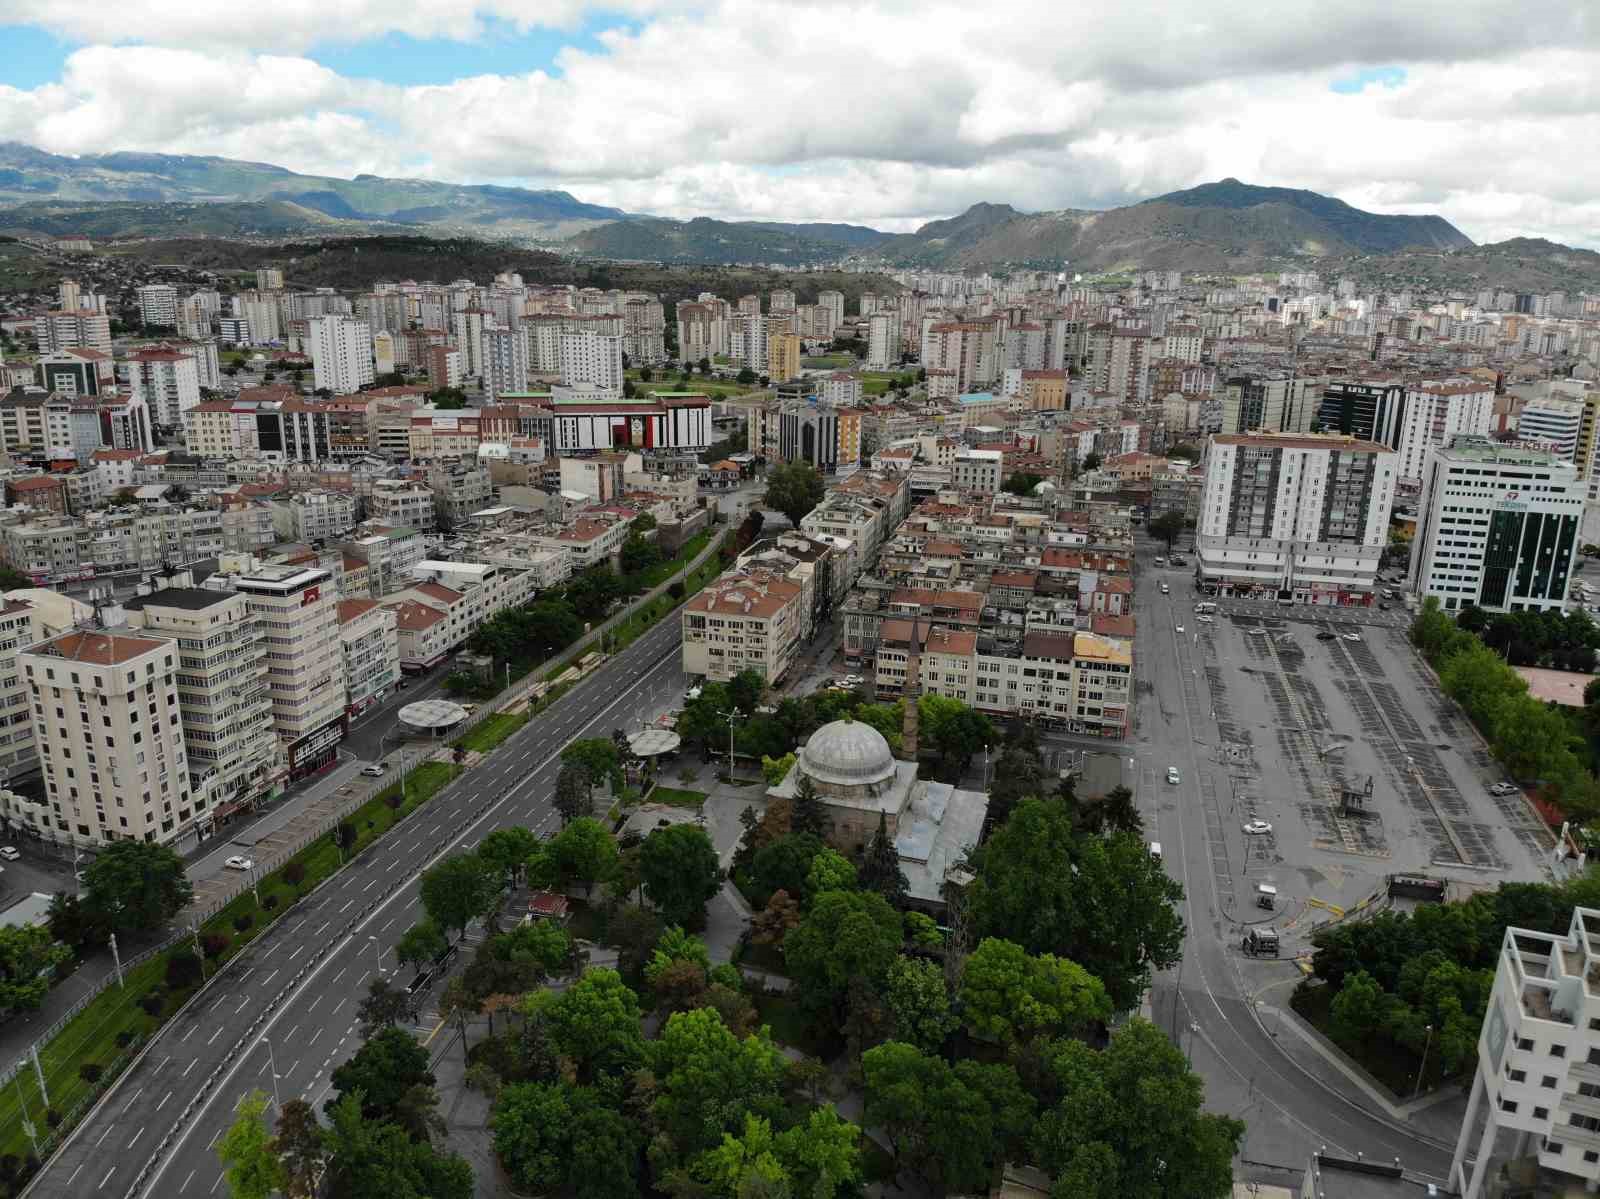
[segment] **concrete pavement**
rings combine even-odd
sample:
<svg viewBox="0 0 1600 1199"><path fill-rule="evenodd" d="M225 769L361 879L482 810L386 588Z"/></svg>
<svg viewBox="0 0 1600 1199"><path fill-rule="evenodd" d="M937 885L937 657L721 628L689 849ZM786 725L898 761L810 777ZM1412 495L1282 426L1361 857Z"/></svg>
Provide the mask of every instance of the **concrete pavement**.
<svg viewBox="0 0 1600 1199"><path fill-rule="evenodd" d="M569 740L648 719L667 696L681 693L680 625L669 619L647 634L525 726L481 766L471 770L301 903L225 968L225 974L164 1028L35 1180L27 1194L41 1197L138 1194L187 1197L223 1193L214 1147L239 1096L257 1087L281 1097L302 1096L320 1105L330 1091L330 1072L360 1046L353 1013L374 969L393 968L392 944L420 915L416 878L434 859L475 843L492 828L517 825L543 830L556 822L550 803L559 751ZM146 1162L159 1145L165 1147L147 1179L135 1186Z"/></svg>

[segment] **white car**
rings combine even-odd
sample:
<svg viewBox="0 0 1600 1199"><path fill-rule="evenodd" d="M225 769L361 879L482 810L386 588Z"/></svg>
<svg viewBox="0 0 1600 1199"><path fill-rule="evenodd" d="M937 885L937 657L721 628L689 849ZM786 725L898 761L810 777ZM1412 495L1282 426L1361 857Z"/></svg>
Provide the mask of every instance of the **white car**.
<svg viewBox="0 0 1600 1199"><path fill-rule="evenodd" d="M0 858L9 861L15 861L20 859L20 853L15 847L9 846L0 847Z"/></svg>
<svg viewBox="0 0 1600 1199"><path fill-rule="evenodd" d="M1362 640L1361 636L1356 633L1348 633L1343 635L1344 639L1350 642L1361 642Z"/></svg>
<svg viewBox="0 0 1600 1199"><path fill-rule="evenodd" d="M865 681L863 676L856 674L845 675L843 681L847 687L856 687L862 685Z"/></svg>
<svg viewBox="0 0 1600 1199"><path fill-rule="evenodd" d="M1243 832L1248 835L1263 835L1272 833L1272 824L1263 820L1255 819L1244 823Z"/></svg>
<svg viewBox="0 0 1600 1199"><path fill-rule="evenodd" d="M1207 615L1201 615L1196 618L1197 623L1209 625L1215 623L1214 617Z"/></svg>
<svg viewBox="0 0 1600 1199"><path fill-rule="evenodd" d="M1176 626L1175 630L1176 634L1180 635L1184 634L1185 630L1184 626L1180 624Z"/></svg>
<svg viewBox="0 0 1600 1199"><path fill-rule="evenodd" d="M362 768L360 774L367 777L383 777L387 772L383 766L376 764L372 764Z"/></svg>
<svg viewBox="0 0 1600 1199"><path fill-rule="evenodd" d="M243 856L235 855L227 858L223 864L226 868L239 871L251 871L254 867L253 859Z"/></svg>
<svg viewBox="0 0 1600 1199"><path fill-rule="evenodd" d="M1180 773L1176 767L1169 767L1166 776L1168 784L1176 785L1180 783Z"/></svg>

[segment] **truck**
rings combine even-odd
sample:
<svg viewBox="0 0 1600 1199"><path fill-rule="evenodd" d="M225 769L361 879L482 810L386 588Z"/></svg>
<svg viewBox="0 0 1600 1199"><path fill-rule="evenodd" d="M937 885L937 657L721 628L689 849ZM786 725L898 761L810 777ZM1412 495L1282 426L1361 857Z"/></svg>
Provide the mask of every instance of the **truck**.
<svg viewBox="0 0 1600 1199"><path fill-rule="evenodd" d="M1246 955L1256 957L1266 956L1275 958L1279 956L1279 937L1275 928L1250 928L1243 937L1241 947Z"/></svg>

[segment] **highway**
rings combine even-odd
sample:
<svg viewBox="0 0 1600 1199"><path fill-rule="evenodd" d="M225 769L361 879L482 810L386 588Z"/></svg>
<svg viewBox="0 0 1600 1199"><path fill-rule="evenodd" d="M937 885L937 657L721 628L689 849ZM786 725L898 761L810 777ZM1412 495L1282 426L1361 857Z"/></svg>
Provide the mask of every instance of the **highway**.
<svg viewBox="0 0 1600 1199"><path fill-rule="evenodd" d="M1374 1114L1325 1062L1308 1067L1285 1050L1295 1034L1275 1028L1276 1013L1262 1017L1259 999L1284 1007L1298 973L1290 963L1246 963L1238 946L1243 930L1235 918L1261 915L1252 907L1235 907L1247 853L1240 815L1229 810L1231 792L1226 770L1213 759L1217 734L1193 612L1194 594L1184 570L1162 571L1140 566L1137 588L1136 676L1140 690L1139 727L1124 751L1124 769L1138 771L1140 805L1150 839L1161 842L1167 871L1184 886L1187 935L1182 965L1155 978L1152 1018L1186 1051L1206 1084L1207 1107L1246 1120L1248 1129L1242 1157L1301 1169L1318 1148L1384 1162L1398 1158L1407 1169L1444 1179L1452 1148ZM1163 780L1168 766L1179 768L1182 785L1171 787ZM1143 548L1140 563L1151 562L1157 552ZM1161 581L1170 583L1171 595L1159 594ZM1255 733L1258 741L1272 739L1271 731Z"/></svg>
<svg viewBox="0 0 1600 1199"><path fill-rule="evenodd" d="M224 974L169 1023L37 1176L25 1194L43 1199L106 1195L212 1196L228 1194L214 1148L240 1096L257 1088L284 1101L301 1096L319 1107L331 1089L330 1074L360 1046L355 1011L374 970L396 970L392 944L420 915L417 880L421 871L446 854L472 846L494 828L519 825L539 830L555 824L550 802L559 752L571 740L632 727L681 698L680 623L671 617L584 680L467 774L300 903L226 967ZM141 1173L157 1152L159 1156L141 1183Z"/></svg>

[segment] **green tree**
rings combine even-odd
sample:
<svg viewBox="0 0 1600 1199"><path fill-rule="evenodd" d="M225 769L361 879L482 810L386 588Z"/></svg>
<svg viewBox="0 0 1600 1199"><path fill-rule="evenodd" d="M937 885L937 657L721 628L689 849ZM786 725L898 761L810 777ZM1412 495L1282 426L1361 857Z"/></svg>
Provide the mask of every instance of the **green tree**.
<svg viewBox="0 0 1600 1199"><path fill-rule="evenodd" d="M46 918L47 927L53 939L81 951L87 946L105 941L110 931L103 913L96 911L81 901L75 893L57 892L51 898Z"/></svg>
<svg viewBox="0 0 1600 1199"><path fill-rule="evenodd" d="M285 1102L280 1109L276 1125L274 1144L283 1172L281 1187L288 1199L313 1199L319 1179L327 1162L327 1150L314 1108L304 1099L296 1097Z"/></svg>
<svg viewBox="0 0 1600 1199"><path fill-rule="evenodd" d="M1244 1131L1242 1121L1202 1111L1203 1087L1200 1078L1190 1071L1181 1051L1156 1027L1137 1017L1115 1032L1107 1049L1100 1053L1077 1041L1058 1041L1051 1047L1051 1070L1062 1100L1040 1117L1033 1144L1036 1163L1057 1178L1100 1178L1102 1187L1088 1193L1115 1195L1159 1195L1173 1199L1214 1199L1229 1192L1232 1160Z"/></svg>
<svg viewBox="0 0 1600 1199"><path fill-rule="evenodd" d="M1185 521L1182 511L1172 510L1156 516L1147 524L1147 531L1151 537L1165 541L1169 554L1175 542L1185 532Z"/></svg>
<svg viewBox="0 0 1600 1199"><path fill-rule="evenodd" d="M413 1140L398 1124L365 1118L357 1095L346 1096L330 1110L331 1127L327 1131L329 1158L327 1177L328 1193L343 1199L473 1199L474 1183L470 1165L460 1155L437 1152L429 1143Z"/></svg>
<svg viewBox="0 0 1600 1199"><path fill-rule="evenodd" d="M159 929L192 901L193 890L186 877L183 860L169 847L137 840L117 840L104 847L83 872L83 903L116 932Z"/></svg>
<svg viewBox="0 0 1600 1199"><path fill-rule="evenodd" d="M594 807L591 777L583 767L575 764L565 763L559 769L556 781L553 805L565 824L580 818L592 815Z"/></svg>
<svg viewBox="0 0 1600 1199"><path fill-rule="evenodd" d="M652 831L641 846L640 869L645 894L657 908L666 922L693 929L703 927L706 905L721 886L722 875L717 854L706 831L695 824L677 824Z"/></svg>
<svg viewBox="0 0 1600 1199"><path fill-rule="evenodd" d="M394 945L397 961L414 965L418 969L437 958L448 946L448 941L441 929L432 919L426 917L409 928Z"/></svg>
<svg viewBox="0 0 1600 1199"><path fill-rule="evenodd" d="M807 876L807 893L813 897L825 891L834 890L850 890L856 887L856 869L850 861L831 848L824 848L812 859Z"/></svg>
<svg viewBox="0 0 1600 1199"><path fill-rule="evenodd" d="M1043 479L1040 475L1027 472L1017 471L1007 477L1002 485L1003 491L1019 496L1029 496Z"/></svg>
<svg viewBox="0 0 1600 1199"><path fill-rule="evenodd" d="M443 409L461 409L467 406L467 397L464 391L459 388L443 387L429 393L427 397L428 401L436 407Z"/></svg>
<svg viewBox="0 0 1600 1199"><path fill-rule="evenodd" d="M749 715L753 714L761 704L766 691L766 683L762 672L752 668L747 668L737 673L726 685L728 697L736 711Z"/></svg>
<svg viewBox="0 0 1600 1199"><path fill-rule="evenodd" d="M330 1078L336 1093L324 1107L330 1111L344 1095L360 1093L361 1112L369 1120L391 1120L413 1086L433 1087L435 1079L429 1068L429 1053L411 1034L399 1028L388 1027L368 1039L356 1053L333 1071Z"/></svg>
<svg viewBox="0 0 1600 1199"><path fill-rule="evenodd" d="M748 367L740 369L736 377L736 381L741 385L748 386L756 382L757 376L754 370Z"/></svg>
<svg viewBox="0 0 1600 1199"><path fill-rule="evenodd" d="M1381 1028L1389 1012L1385 994L1373 977L1364 970L1359 970L1346 977L1331 1003L1331 1014L1334 1026L1344 1038L1357 1042L1366 1042Z"/></svg>
<svg viewBox="0 0 1600 1199"><path fill-rule="evenodd" d="M55 971L72 957L72 951L66 945L56 944L47 929L31 924L0 928L0 1009L12 1011L37 1009L54 981Z"/></svg>
<svg viewBox="0 0 1600 1199"><path fill-rule="evenodd" d="M939 749L942 763L954 763L958 770L964 770L972 757L997 739L990 719L957 700L933 693L926 693L918 698L919 726L930 742Z"/></svg>
<svg viewBox="0 0 1600 1199"><path fill-rule="evenodd" d="M763 907L777 891L782 890L795 897L808 897L811 865L824 848L820 839L813 835L790 832L778 837L756 851L749 867L748 883L755 903Z"/></svg>
<svg viewBox="0 0 1600 1199"><path fill-rule="evenodd" d="M1006 937L1033 954L1052 953L1069 958L1103 982L1116 1012L1135 1007L1152 971L1177 964L1185 928L1176 908L1184 894L1138 837L1124 833L1095 836L1075 831L1070 807L1060 799L1025 800L973 855L977 879L968 889L968 910L977 935Z"/></svg>
<svg viewBox="0 0 1600 1199"><path fill-rule="evenodd" d="M1096 452L1091 452L1080 462L1077 473L1088 473L1098 470L1102 463L1101 455Z"/></svg>
<svg viewBox="0 0 1600 1199"><path fill-rule="evenodd" d="M831 1105L813 1109L803 1122L786 1129L776 1137L775 1154L795 1183L796 1194L831 1199L842 1190L849 1191L861 1180L860 1152L861 1130L855 1125L841 1119Z"/></svg>
<svg viewBox="0 0 1600 1199"><path fill-rule="evenodd" d="M697 968L703 975L710 970L709 953L704 942L674 925L664 929L644 972L646 981L654 986L662 974L674 964L687 963Z"/></svg>
<svg viewBox="0 0 1600 1199"><path fill-rule="evenodd" d="M500 890L498 873L474 852L450 856L422 874L419 888L422 905L428 917L442 929L463 932L472 919L482 916Z"/></svg>
<svg viewBox="0 0 1600 1199"><path fill-rule="evenodd" d="M854 891L827 891L815 897L810 911L784 941L785 959L803 1002L814 1012L842 1015L842 1004L852 983L858 980L878 992L898 954L902 939L900 917L879 894Z"/></svg>
<svg viewBox="0 0 1600 1199"><path fill-rule="evenodd" d="M799 775L791 811L791 827L797 833L822 837L827 833L828 820L812 779L802 770Z"/></svg>
<svg viewBox="0 0 1600 1199"><path fill-rule="evenodd" d="M931 1053L937 1053L958 1022L952 1013L943 970L935 962L901 955L893 962L888 970L884 999L893 1019L896 1038Z"/></svg>
<svg viewBox="0 0 1600 1199"><path fill-rule="evenodd" d="M610 737L574 740L561 753L560 759L564 765L580 767L594 783L602 779L609 779L614 790L620 791L623 784L621 762L617 745Z"/></svg>
<svg viewBox="0 0 1600 1199"><path fill-rule="evenodd" d="M658 1087L651 1113L684 1161L721 1143L721 1134L741 1129L746 1112L771 1118L781 1111L786 1059L763 1033L738 1039L711 1009L702 1008L670 1015L657 1041L649 1045L649 1063Z"/></svg>
<svg viewBox="0 0 1600 1199"><path fill-rule="evenodd" d="M496 1151L519 1190L536 1193L556 1191L567 1183L571 1162L571 1140L568 1127L572 1116L568 1085L560 1083L525 1083L507 1087L500 1093L491 1121Z"/></svg>
<svg viewBox="0 0 1600 1199"><path fill-rule="evenodd" d="M963 1022L973 1037L1003 1044L1036 1036L1074 1035L1111 1015L1110 1001L1101 982L1072 961L1048 955L1030 957L1019 945L1000 939L986 937L966 960L962 969L959 993Z"/></svg>
<svg viewBox="0 0 1600 1199"><path fill-rule="evenodd" d="M593 1089L580 1088L573 1092L571 1119L567 1129L570 1142L568 1183L577 1199L631 1199L638 1194L637 1165L642 1137L635 1123L604 1103Z"/></svg>
<svg viewBox="0 0 1600 1199"><path fill-rule="evenodd" d="M284 1187L286 1179L264 1119L269 1097L258 1089L241 1098L237 1104L235 1120L217 1143L217 1155L223 1166L230 1192L237 1199L268 1199L276 1191Z"/></svg>
<svg viewBox="0 0 1600 1199"><path fill-rule="evenodd" d="M584 817L571 821L550 843L550 850L562 878L567 881L582 883L587 896L595 882L607 877L617 861L617 846L612 834L596 819Z"/></svg>
<svg viewBox="0 0 1600 1199"><path fill-rule="evenodd" d="M640 1028L641 1013L637 997L615 970L591 969L563 992L542 991L527 995L522 1006L526 1017L542 1020L558 1052L571 1061L578 1081L586 1084L599 1078L626 1074L639 1064L645 1048Z"/></svg>
<svg viewBox="0 0 1600 1199"><path fill-rule="evenodd" d="M746 1113L742 1137L725 1131L720 1145L702 1154L691 1163L692 1174L705 1184L710 1194L721 1199L740 1199L752 1195L789 1195L792 1190L790 1175L777 1156L775 1141L768 1120Z"/></svg>
<svg viewBox="0 0 1600 1199"><path fill-rule="evenodd" d="M505 886L512 886L519 879L523 867L529 857L541 844L537 836L529 829L517 825L493 830L485 836L476 848L476 853L488 865L500 871Z"/></svg>
<svg viewBox="0 0 1600 1199"><path fill-rule="evenodd" d="M905 900L909 883L901 867L897 848L887 831L885 814L880 812L879 826L867 848L859 874L858 883L861 889L876 893L892 904L901 904Z"/></svg>
<svg viewBox="0 0 1600 1199"><path fill-rule="evenodd" d="M793 752L788 752L780 758L762 757L762 768L763 776L770 787L777 787L788 774L795 764L796 756Z"/></svg>
<svg viewBox="0 0 1600 1199"><path fill-rule="evenodd" d="M768 473L764 506L784 514L795 527L799 527L801 519L821 502L825 489L823 479L812 466L801 460L777 467Z"/></svg>
<svg viewBox="0 0 1600 1199"><path fill-rule="evenodd" d="M410 996L406 989L392 985L382 973L372 976L368 984L368 995L359 1002L357 1013L363 1037L370 1037L374 1031L392 1027L405 1018L410 1009Z"/></svg>

